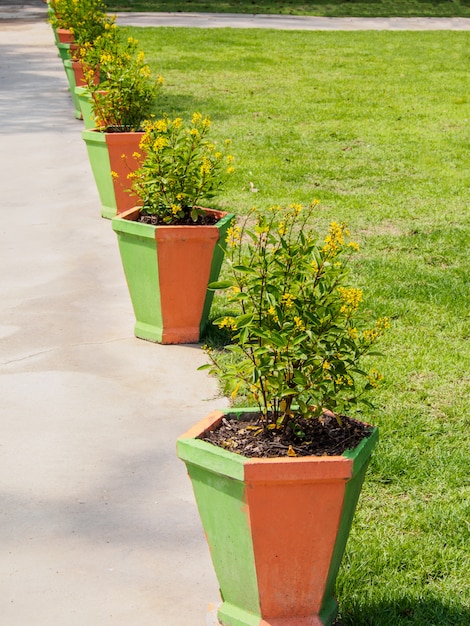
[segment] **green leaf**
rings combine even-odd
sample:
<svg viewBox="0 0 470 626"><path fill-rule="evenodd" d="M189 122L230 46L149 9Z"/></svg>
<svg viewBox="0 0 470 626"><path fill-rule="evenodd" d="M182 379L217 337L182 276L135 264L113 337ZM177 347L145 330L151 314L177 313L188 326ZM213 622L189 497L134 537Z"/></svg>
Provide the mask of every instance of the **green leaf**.
<svg viewBox="0 0 470 626"><path fill-rule="evenodd" d="M216 281L209 283L208 288L212 290L223 290L233 286L234 282L229 280L225 280L223 281Z"/></svg>

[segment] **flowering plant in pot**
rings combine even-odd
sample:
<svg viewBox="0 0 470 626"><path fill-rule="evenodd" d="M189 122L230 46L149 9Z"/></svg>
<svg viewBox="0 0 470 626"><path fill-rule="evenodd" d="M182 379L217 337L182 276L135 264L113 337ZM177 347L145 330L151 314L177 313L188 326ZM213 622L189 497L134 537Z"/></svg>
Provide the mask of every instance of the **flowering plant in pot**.
<svg viewBox="0 0 470 626"><path fill-rule="evenodd" d="M106 7L103 0L55 0L51 3L52 9L49 20L54 30L69 31L62 34L68 38L68 43L73 42L77 44L82 44L86 42L93 42L99 35L103 33L107 24L113 21L106 13Z"/></svg>
<svg viewBox="0 0 470 626"><path fill-rule="evenodd" d="M162 77L153 75L145 59L143 51L139 49L137 40L131 37L123 38L117 29L109 28L86 53L84 60L91 69L85 74L95 128L84 131L82 136L86 143L91 164L101 200L103 217L110 217L133 206L135 202L129 193L129 186L126 176L129 170L135 170L141 164L141 158L132 155L140 154L139 144L143 135L142 124L151 115L157 95L163 81ZM100 71L100 82L96 84L93 66L98 64Z"/></svg>
<svg viewBox="0 0 470 626"><path fill-rule="evenodd" d="M117 29L109 28L104 35L97 39L85 57L85 61L91 66L99 63L100 73L100 83L96 84L91 73L88 74L88 88L94 101L93 105L96 121L96 127L103 131L120 132L136 132L142 130L142 123L150 116L160 87L163 83L162 76L153 76L144 54L138 45L138 40L132 37L123 38Z"/></svg>
<svg viewBox="0 0 470 626"><path fill-rule="evenodd" d="M187 465L224 601L218 613L219 623L239 626L308 624L320 626L333 623L338 609L332 592L370 455L378 439L378 430L349 415L378 384L381 375L360 365L366 355L374 355L374 346L388 325L386 318L370 323L361 313L362 291L348 283L348 262L358 245L349 241L346 225L334 223L320 244L309 224L313 210L294 205L286 210L274 207L266 213L252 211L241 227L233 223L227 234L228 279L211 284L212 288L226 290L231 313L215 321L233 334L227 348L230 358L209 349L210 363L204 366L218 375L232 399L243 396L249 408L214 412L178 440L178 455Z"/></svg>
<svg viewBox="0 0 470 626"><path fill-rule="evenodd" d="M190 123L186 124L179 118L171 119L166 115L162 118L145 122L140 148L144 156L141 167L135 171L128 171L127 178L139 205L121 213L111 221L117 234L123 264L136 318L135 333L138 337L163 343L197 343L206 325L214 291L207 288L209 282L217 279L223 259L226 232L233 216L222 211L200 206L203 201L213 198L220 191L225 180L233 171L231 155L227 153L229 142L220 147L209 139L210 119L195 112Z"/></svg>

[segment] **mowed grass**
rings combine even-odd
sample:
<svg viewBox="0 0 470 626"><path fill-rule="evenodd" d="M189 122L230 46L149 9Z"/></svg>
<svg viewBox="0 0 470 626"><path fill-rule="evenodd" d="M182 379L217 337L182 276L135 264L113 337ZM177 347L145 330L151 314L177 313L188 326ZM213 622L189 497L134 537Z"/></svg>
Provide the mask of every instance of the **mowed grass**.
<svg viewBox="0 0 470 626"><path fill-rule="evenodd" d="M358 17L384 17L393 16L410 17L414 16L437 17L470 17L470 0L252 0L248 1L244 0L108 0L107 5L111 11L192 12L210 12L233 13L301 15L337 17L353 16Z"/></svg>
<svg viewBox="0 0 470 626"><path fill-rule="evenodd" d="M316 221L321 238L331 220L346 221L361 250L352 269L356 282L365 290L365 306L374 316L389 316L392 327L380 346L385 356L375 362L386 378L375 398L377 409L365 411L364 418L380 426L381 441L370 467L337 586L342 623L349 626L464 626L470 623L470 311L470 82L470 33L460 32L294 32L135 28L126 30L138 38L153 68L166 79L158 109L188 119L195 110L212 116L214 139L232 138L237 170L220 200L220 206L244 215L252 205L267 209L272 204L321 200ZM217 297L216 315L224 311L224 299Z"/></svg>

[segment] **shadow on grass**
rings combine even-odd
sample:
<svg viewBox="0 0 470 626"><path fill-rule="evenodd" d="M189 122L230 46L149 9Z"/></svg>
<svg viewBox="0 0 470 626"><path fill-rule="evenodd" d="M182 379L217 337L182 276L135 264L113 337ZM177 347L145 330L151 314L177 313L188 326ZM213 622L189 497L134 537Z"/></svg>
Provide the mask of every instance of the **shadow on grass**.
<svg viewBox="0 0 470 626"><path fill-rule="evenodd" d="M470 623L470 610L457 602L452 606L443 603L439 598L433 597L418 599L411 596L399 598L394 602L381 602L357 605L349 610L344 610L337 622L337 626L462 626Z"/></svg>

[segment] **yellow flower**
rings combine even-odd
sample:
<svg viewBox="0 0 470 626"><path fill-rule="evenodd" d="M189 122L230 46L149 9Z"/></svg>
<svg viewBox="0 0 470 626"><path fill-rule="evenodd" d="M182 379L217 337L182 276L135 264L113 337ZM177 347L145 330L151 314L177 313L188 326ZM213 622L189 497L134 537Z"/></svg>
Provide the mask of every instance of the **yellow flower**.
<svg viewBox="0 0 470 626"><path fill-rule="evenodd" d="M149 78L151 74L150 66L146 65L142 67L141 67L139 71L139 74L145 78Z"/></svg>
<svg viewBox="0 0 470 626"><path fill-rule="evenodd" d="M378 339L379 333L376 329L365 329L362 334L363 340L367 343L372 343Z"/></svg>
<svg viewBox="0 0 470 626"><path fill-rule="evenodd" d="M344 244L344 237L349 234L347 228L347 224L339 224L336 222L332 222L330 226L329 233L324 241L325 244L321 251L330 255L335 255Z"/></svg>
<svg viewBox="0 0 470 626"><path fill-rule="evenodd" d="M360 250L359 249L359 245L355 242L349 242L347 246L356 251Z"/></svg>
<svg viewBox="0 0 470 626"><path fill-rule="evenodd" d="M140 63L142 63L144 62L144 58L145 56L143 51L142 50L138 53L137 57L137 61Z"/></svg>
<svg viewBox="0 0 470 626"><path fill-rule="evenodd" d="M379 383L383 378L383 375L379 372L377 370L373 369L374 370L371 370L367 377L367 379L369 383L374 389L378 387Z"/></svg>
<svg viewBox="0 0 470 626"><path fill-rule="evenodd" d="M322 364L322 368L325 370L330 370L331 368L331 367L330 363L326 360L324 360Z"/></svg>
<svg viewBox="0 0 470 626"><path fill-rule="evenodd" d="M357 328L349 328L348 331L349 337L354 340L356 340L358 337L358 332Z"/></svg>
<svg viewBox="0 0 470 626"><path fill-rule="evenodd" d="M241 230L239 226L235 225L234 226L230 226L227 230L226 243L231 247L235 247L240 240L241 238Z"/></svg>
<svg viewBox="0 0 470 626"><path fill-rule="evenodd" d="M226 317L218 323L219 328L223 328L225 327L229 328L233 330L236 330L236 326L235 321L233 317Z"/></svg>
<svg viewBox="0 0 470 626"><path fill-rule="evenodd" d="M285 304L286 308L291 308L294 304L294 296L288 292L281 297L281 302Z"/></svg>
<svg viewBox="0 0 470 626"><path fill-rule="evenodd" d="M174 128L180 128L182 123L182 118L178 117L173 120L172 124Z"/></svg>
<svg viewBox="0 0 470 626"><path fill-rule="evenodd" d="M154 151L158 152L168 145L168 139L164 137L158 136L160 137L157 137L153 144L153 147Z"/></svg>
<svg viewBox="0 0 470 626"><path fill-rule="evenodd" d="M296 325L296 328L300 330L305 330L305 326L301 318L297 316L294 316L294 321Z"/></svg>
<svg viewBox="0 0 470 626"><path fill-rule="evenodd" d="M295 215L299 215L301 213L302 209L303 208L301 204L294 203L290 205L290 209L294 211Z"/></svg>
<svg viewBox="0 0 470 626"><path fill-rule="evenodd" d="M228 167L226 171L228 175L229 174L232 174L234 172L234 168L232 167Z"/></svg>
<svg viewBox="0 0 470 626"><path fill-rule="evenodd" d="M268 314L272 317L275 322L279 322L279 319L277 315L275 307L271 305L268 310Z"/></svg>
<svg viewBox="0 0 470 626"><path fill-rule="evenodd" d="M141 157L141 153L140 153L136 151L134 153L133 151L132 157L136 159L140 159Z"/></svg>
<svg viewBox="0 0 470 626"><path fill-rule="evenodd" d="M278 227L278 231L281 236L283 236L284 235L286 231L285 224L284 222L280 222Z"/></svg>
<svg viewBox="0 0 470 626"><path fill-rule="evenodd" d="M165 119L159 119L161 120L157 120L154 125L155 129L159 132L166 132L168 127L167 123Z"/></svg>
<svg viewBox="0 0 470 626"><path fill-rule="evenodd" d="M119 176L117 172L113 171L111 171L111 175L113 179L115 179L119 178Z"/></svg>
<svg viewBox="0 0 470 626"><path fill-rule="evenodd" d="M202 117L201 113L195 112L192 117L192 121L193 125L195 125L199 123L202 119Z"/></svg>
<svg viewBox="0 0 470 626"><path fill-rule="evenodd" d="M210 173L212 169L212 165L210 161L207 157L203 157L203 162L200 168L200 170L202 175L206 174L210 174Z"/></svg>
<svg viewBox="0 0 470 626"><path fill-rule="evenodd" d="M386 318L379 318L376 323L376 327L378 330L382 330L390 328L390 324L389 319L385 317Z"/></svg>
<svg viewBox="0 0 470 626"><path fill-rule="evenodd" d="M352 313L357 310L362 300L362 290L354 288L339 287L338 291L341 299L344 303L342 307L340 308L340 312L347 315Z"/></svg>
<svg viewBox="0 0 470 626"><path fill-rule="evenodd" d="M171 206L171 210L173 215L177 215L181 209L182 208L178 205L174 204Z"/></svg>
<svg viewBox="0 0 470 626"><path fill-rule="evenodd" d="M210 118L208 117L207 117L202 120L202 124L204 128L209 128L211 124Z"/></svg>
<svg viewBox="0 0 470 626"><path fill-rule="evenodd" d="M199 131L195 128L194 128L190 130L190 135L193 136L199 136Z"/></svg>

